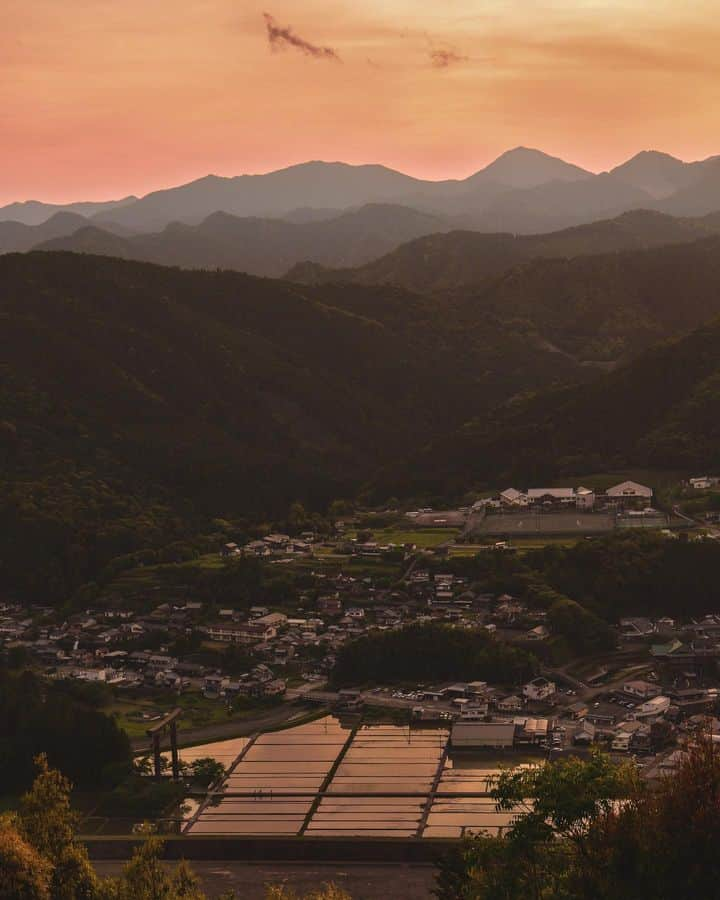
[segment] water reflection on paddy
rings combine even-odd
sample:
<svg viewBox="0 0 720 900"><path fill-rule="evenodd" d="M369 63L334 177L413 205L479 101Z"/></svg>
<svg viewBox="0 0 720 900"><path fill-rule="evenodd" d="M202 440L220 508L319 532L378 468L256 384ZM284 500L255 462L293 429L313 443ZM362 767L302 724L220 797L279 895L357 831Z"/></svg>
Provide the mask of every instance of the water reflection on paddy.
<svg viewBox="0 0 720 900"><path fill-rule="evenodd" d="M511 811L497 811L495 801L488 795L495 785L500 769L496 766L491 767L475 762L467 756L460 756L454 759L448 758L438 785L437 795L433 800L423 837L459 837L470 831L496 836L512 825L516 814ZM468 794L484 794L477 797L461 796ZM445 794L457 794L458 796L442 796Z"/></svg>
<svg viewBox="0 0 720 900"><path fill-rule="evenodd" d="M448 736L446 731L438 729L416 730L395 726L370 726L359 729L306 830L309 835L346 836L354 835L411 837L417 833L428 794L432 787ZM389 793L408 793L419 795L414 797L372 797ZM332 796L332 794L364 794L349 798Z"/></svg>
<svg viewBox="0 0 720 900"><path fill-rule="evenodd" d="M314 795L322 786L350 732L331 716L316 721L275 733L263 734L253 743L225 782L223 788L227 796L205 809L191 829L192 833L219 834L297 834L314 802Z"/></svg>
<svg viewBox="0 0 720 900"><path fill-rule="evenodd" d="M179 749L179 757L187 763L192 763L198 759L209 757L214 759L223 765L226 769L231 766L249 742L249 737L241 737L207 744Z"/></svg>
<svg viewBox="0 0 720 900"><path fill-rule="evenodd" d="M223 784L223 794L204 809L190 830L195 834L258 835L283 835L397 837L458 837L468 830L500 834L513 822L513 812L497 812L490 794L499 770L494 760L462 754L453 759L444 755L449 733L444 729L416 729L391 725L360 726L348 746L350 731L332 716L279 732L261 735L247 750ZM214 756L228 766L247 745L247 739L243 739L231 750L229 741L197 748L197 756ZM424 817L432 797L426 823Z"/></svg>

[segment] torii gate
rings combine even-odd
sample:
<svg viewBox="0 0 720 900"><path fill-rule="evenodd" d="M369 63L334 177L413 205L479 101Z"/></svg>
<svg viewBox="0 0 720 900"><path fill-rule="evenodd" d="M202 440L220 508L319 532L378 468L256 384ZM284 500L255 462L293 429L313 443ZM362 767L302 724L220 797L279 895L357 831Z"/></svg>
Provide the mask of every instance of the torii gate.
<svg viewBox="0 0 720 900"><path fill-rule="evenodd" d="M161 776L161 740L164 733L169 727L170 735L171 763L172 767L173 779L177 781L180 777L177 741L177 720L182 713L182 708L176 708L146 732L152 741L152 746L154 769L154 774L157 779Z"/></svg>

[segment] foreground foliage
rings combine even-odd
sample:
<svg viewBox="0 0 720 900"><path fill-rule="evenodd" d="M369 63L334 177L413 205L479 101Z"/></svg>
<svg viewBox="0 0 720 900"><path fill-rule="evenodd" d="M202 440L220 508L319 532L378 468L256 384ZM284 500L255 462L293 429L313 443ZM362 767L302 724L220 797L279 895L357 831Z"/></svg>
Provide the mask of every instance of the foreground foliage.
<svg viewBox="0 0 720 900"><path fill-rule="evenodd" d="M438 879L439 900L514 900L521 897L546 898L556 900L651 900L679 900L694 896L717 897L720 869L717 846L720 835L720 754L716 746L704 739L690 747L678 774L663 779L655 789L640 783L629 768L614 769L606 758L596 754L589 761L569 760L535 771L506 774L494 793L500 809L520 804L526 807L507 838L470 838L459 852L443 864Z"/></svg>
<svg viewBox="0 0 720 900"><path fill-rule="evenodd" d="M86 847L77 837L79 817L70 804L70 782L58 771L49 767L46 756L40 755L35 760L38 773L32 787L22 798L16 814L0 816L0 900L208 900L190 866L184 860L173 866L163 862L163 841L152 835L140 845L117 878L98 878L89 859ZM283 886L268 886L267 900L350 900L349 894L329 883L302 898ZM232 900L236 896L231 892L223 896L223 900Z"/></svg>

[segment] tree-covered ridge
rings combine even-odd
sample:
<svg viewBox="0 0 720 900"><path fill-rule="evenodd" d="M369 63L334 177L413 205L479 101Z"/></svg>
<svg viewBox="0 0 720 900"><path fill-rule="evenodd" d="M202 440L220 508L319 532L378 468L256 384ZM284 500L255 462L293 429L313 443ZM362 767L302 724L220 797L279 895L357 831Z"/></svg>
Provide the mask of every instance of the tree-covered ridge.
<svg viewBox="0 0 720 900"><path fill-rule="evenodd" d="M325 268L317 257L307 257L315 261L296 265L286 274L289 279L311 284L338 282L360 284L396 284L412 290L427 291L455 290L481 285L515 267L539 259L569 260L575 257L615 253L690 242L717 234L720 229L720 217L714 214L698 218L676 218L652 210L636 209L613 218L542 234L487 233L457 230L446 233L434 233L411 240L385 255L356 268Z"/></svg>
<svg viewBox="0 0 720 900"><path fill-rule="evenodd" d="M384 475L382 491L466 491L469 484L542 483L549 479L568 478L587 472L604 472L633 467L644 468L715 471L720 465L720 321L714 320L690 334L651 348L629 363L589 383L533 393L497 407L492 413L475 417L453 433L422 450L403 465Z"/></svg>
<svg viewBox="0 0 720 900"><path fill-rule="evenodd" d="M373 484L377 499L413 494L462 495L472 486L538 482L579 471L602 471L624 464L712 467L717 454L717 355L720 326L711 325L669 346L660 346L605 377L554 347L542 330L574 350L586 352L591 331L619 348L688 327L712 311L720 296L720 271L712 241L643 254L596 257L580 266L582 293L567 292L551 303L553 279L532 314L507 303L502 317L476 296L440 301L395 288L334 285L307 287L224 272L190 272L119 260L63 254L8 255L0 259L0 321L5 339L0 373L0 587L23 599L62 601L117 558L206 533L213 517L274 518L298 498L315 510ZM668 267L689 272L686 294L668 275ZM641 273L622 294L625 270ZM566 305L578 307L558 334ZM550 266L575 270L576 260ZM613 277L592 281L607 270ZM509 280L526 278L520 269Z"/></svg>
<svg viewBox="0 0 720 900"><path fill-rule="evenodd" d="M576 377L578 367L494 323L478 321L472 330L460 325L429 301L399 290L330 287L314 290L227 272L189 272L111 259L40 253L0 258L0 314L4 351L0 371L0 561L0 586L38 600L63 599L79 585L93 578L112 558L194 535L211 516L263 516L281 513L296 498L318 508L336 497L352 494L382 465L465 420L469 408L488 407L530 384Z"/></svg>
<svg viewBox="0 0 720 900"><path fill-rule="evenodd" d="M338 686L368 683L388 683L419 680L492 680L496 682L513 684L530 677L536 671L537 661L531 654L496 641L485 631L463 629L445 625L427 624L372 634L346 644L341 648L332 677Z"/></svg>
<svg viewBox="0 0 720 900"><path fill-rule="evenodd" d="M130 769L131 755L127 736L112 719L85 701L74 696L64 684L44 681L28 671L17 675L0 668L0 793L14 791L30 784L33 773L33 757L40 752L47 754L51 764L61 768L81 787L97 786L105 782L109 769L121 774Z"/></svg>

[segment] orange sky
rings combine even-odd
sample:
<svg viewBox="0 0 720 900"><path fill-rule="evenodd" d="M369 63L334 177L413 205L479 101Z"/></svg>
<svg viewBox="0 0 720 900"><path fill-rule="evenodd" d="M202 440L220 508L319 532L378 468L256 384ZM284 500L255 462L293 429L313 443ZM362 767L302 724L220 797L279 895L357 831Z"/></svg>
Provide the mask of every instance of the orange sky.
<svg viewBox="0 0 720 900"><path fill-rule="evenodd" d="M657 148L690 160L720 152L720 20L717 0L353 0L43 0L3 0L0 39L0 203L29 198L57 201L109 198L175 184L212 172L225 175L264 171L309 159L381 162L409 173L433 178L465 176L513 145L533 146L595 170L606 169L641 149ZM303 41L335 51L316 58L297 46L270 48L263 11Z"/></svg>

